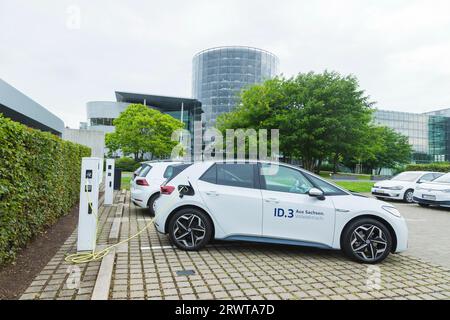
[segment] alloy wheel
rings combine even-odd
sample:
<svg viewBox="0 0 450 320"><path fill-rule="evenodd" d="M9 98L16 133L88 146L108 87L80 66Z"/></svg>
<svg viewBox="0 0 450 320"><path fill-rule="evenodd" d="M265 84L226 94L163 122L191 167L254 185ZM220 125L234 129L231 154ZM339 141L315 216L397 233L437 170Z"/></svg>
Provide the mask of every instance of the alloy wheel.
<svg viewBox="0 0 450 320"><path fill-rule="evenodd" d="M205 238L206 230L205 224L201 217L195 214L184 214L178 218L175 222L173 229L173 233L174 239L180 243L187 248L192 248L194 247Z"/></svg>
<svg viewBox="0 0 450 320"><path fill-rule="evenodd" d="M372 261L378 259L386 250L388 246L388 242L386 236L380 228L374 225L370 224L365 224L357 227L353 232L350 240L351 248L354 253L366 261Z"/></svg>
<svg viewBox="0 0 450 320"><path fill-rule="evenodd" d="M411 191L407 191L405 195L405 200L409 203L413 202L413 192Z"/></svg>

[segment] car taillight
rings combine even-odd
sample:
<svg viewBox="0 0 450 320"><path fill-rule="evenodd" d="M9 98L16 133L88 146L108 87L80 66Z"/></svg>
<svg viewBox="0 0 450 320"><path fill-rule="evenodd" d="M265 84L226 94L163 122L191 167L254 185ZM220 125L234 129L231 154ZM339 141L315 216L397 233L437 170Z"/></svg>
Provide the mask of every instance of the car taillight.
<svg viewBox="0 0 450 320"><path fill-rule="evenodd" d="M137 185L144 186L149 186L149 185L146 179L138 179L135 181Z"/></svg>
<svg viewBox="0 0 450 320"><path fill-rule="evenodd" d="M160 193L163 194L170 195L175 189L175 187L173 186L161 186L160 189Z"/></svg>

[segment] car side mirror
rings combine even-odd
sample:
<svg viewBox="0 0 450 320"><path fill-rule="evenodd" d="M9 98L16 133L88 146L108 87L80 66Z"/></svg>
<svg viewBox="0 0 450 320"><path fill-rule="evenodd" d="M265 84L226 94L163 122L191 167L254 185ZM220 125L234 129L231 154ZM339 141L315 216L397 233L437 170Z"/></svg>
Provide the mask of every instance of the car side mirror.
<svg viewBox="0 0 450 320"><path fill-rule="evenodd" d="M319 200L324 200L325 198L323 191L317 188L311 188L308 193L310 197L315 197Z"/></svg>
<svg viewBox="0 0 450 320"><path fill-rule="evenodd" d="M424 183L422 182L424 181L420 180L416 182L418 183L416 184L419 184Z"/></svg>

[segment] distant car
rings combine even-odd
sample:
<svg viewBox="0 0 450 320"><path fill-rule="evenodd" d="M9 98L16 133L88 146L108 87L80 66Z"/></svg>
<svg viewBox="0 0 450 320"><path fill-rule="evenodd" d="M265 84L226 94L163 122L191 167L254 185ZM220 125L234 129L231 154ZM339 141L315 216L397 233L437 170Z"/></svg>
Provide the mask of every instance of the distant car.
<svg viewBox="0 0 450 320"><path fill-rule="evenodd" d="M420 205L425 207L430 205L435 206L450 207L450 173L447 173L430 182L420 184L416 188L412 199Z"/></svg>
<svg viewBox="0 0 450 320"><path fill-rule="evenodd" d="M164 161L160 162L143 162L140 167L134 173L134 177L130 183L131 199L134 204L140 207L149 209L150 214L154 214L153 204L159 196L160 188L161 184L170 176L166 171L170 166L181 163L179 162Z"/></svg>
<svg viewBox="0 0 450 320"><path fill-rule="evenodd" d="M378 263L392 253L406 250L408 233L406 221L392 204L354 194L310 172L290 165L259 161L234 162L230 161L207 161L194 163L168 182L161 186L161 195L155 204L155 225L158 232L169 235L171 242L179 248L185 250L199 250L213 239L236 241L249 241L269 243L308 246L331 249L341 249L355 260L366 263Z"/></svg>
<svg viewBox="0 0 450 320"><path fill-rule="evenodd" d="M414 191L417 185L425 182L429 182L443 175L444 174L439 172L417 171L407 171L399 174L393 177L389 180L385 180L375 183L371 191L372 195L381 200L386 199L391 199L402 200L408 203L412 203Z"/></svg>

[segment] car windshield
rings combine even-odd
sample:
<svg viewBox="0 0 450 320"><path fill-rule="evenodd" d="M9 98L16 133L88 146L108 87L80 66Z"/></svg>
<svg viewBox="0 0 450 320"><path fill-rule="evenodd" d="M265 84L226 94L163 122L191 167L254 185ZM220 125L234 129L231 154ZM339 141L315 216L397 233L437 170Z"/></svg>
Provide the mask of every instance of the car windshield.
<svg viewBox="0 0 450 320"><path fill-rule="evenodd" d="M433 181L433 182L444 183L450 183L450 173L446 173L448 174L445 174L439 177L434 180Z"/></svg>
<svg viewBox="0 0 450 320"><path fill-rule="evenodd" d="M393 177L391 180L402 181L414 181L418 179L421 175L421 173L413 172L403 172Z"/></svg>

